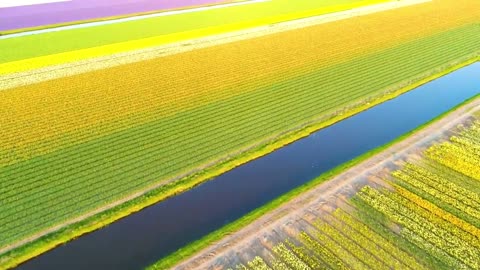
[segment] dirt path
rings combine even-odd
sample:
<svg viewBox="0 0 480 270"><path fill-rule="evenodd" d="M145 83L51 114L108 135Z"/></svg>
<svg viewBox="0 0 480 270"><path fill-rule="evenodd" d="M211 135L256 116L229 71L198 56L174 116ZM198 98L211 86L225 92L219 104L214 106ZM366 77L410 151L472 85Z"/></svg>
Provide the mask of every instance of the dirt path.
<svg viewBox="0 0 480 270"><path fill-rule="evenodd" d="M211 36L154 47L89 59L22 72L4 75L0 75L0 90L5 90L40 82L88 72L117 66L185 52L210 47L254 38L263 36L297 29L336 21L370 14L427 2L431 2L433 0L404 0L400 1L394 1L367 6L345 11L328 14L253 28L245 30L236 31L229 33Z"/></svg>
<svg viewBox="0 0 480 270"><path fill-rule="evenodd" d="M229 235L199 253L176 266L175 269L217 269L219 265L218 261L224 260L230 254L241 253L241 250L255 242L261 236L265 237L269 232L277 230L286 224L292 223L302 219L302 216L312 208L316 208L330 198L341 193L351 192L353 187L358 188L366 183L371 176L397 161L417 152L418 148L423 148L435 142L451 129L464 122L476 112L480 112L480 98L450 113L440 120L376 155L351 168L328 181L323 183L295 198L291 201L268 213L239 231Z"/></svg>

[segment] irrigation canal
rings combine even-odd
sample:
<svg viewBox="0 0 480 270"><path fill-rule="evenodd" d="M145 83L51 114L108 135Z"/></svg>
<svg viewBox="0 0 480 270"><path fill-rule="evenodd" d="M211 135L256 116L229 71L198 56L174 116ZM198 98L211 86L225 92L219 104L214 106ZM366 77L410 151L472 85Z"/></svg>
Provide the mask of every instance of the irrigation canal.
<svg viewBox="0 0 480 270"><path fill-rule="evenodd" d="M466 100L480 93L480 63L475 63L429 83L391 100L335 124L262 157L227 172L189 191L154 205L103 228L65 244L21 265L18 269L83 269L141 269L187 244L202 237L239 218L258 207L333 168L375 148L385 144L427 122Z"/></svg>

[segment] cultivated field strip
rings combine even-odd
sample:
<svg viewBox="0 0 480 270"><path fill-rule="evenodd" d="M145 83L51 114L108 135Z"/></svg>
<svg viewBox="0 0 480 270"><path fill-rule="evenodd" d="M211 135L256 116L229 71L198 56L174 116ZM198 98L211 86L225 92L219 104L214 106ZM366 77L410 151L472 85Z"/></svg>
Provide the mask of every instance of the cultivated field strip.
<svg viewBox="0 0 480 270"><path fill-rule="evenodd" d="M300 126L320 116L337 111L354 102L382 93L389 87L410 80L415 77L467 56L478 51L480 42L480 29L473 25L442 33L326 68L313 70L309 73L270 85L266 85L250 92L215 102L162 119L86 142L79 142L67 148L27 160L14 160L13 164L1 167L0 173L3 203L0 207L0 244L4 245L21 239L75 217L160 181L202 166L218 158L296 126ZM348 74L348 80L343 76L337 74ZM376 77L374 83L367 78Z"/></svg>
<svg viewBox="0 0 480 270"><path fill-rule="evenodd" d="M435 269L480 269L480 182L480 172L468 169L480 163L480 119L469 113L470 117L462 117L450 124L435 141L423 136L423 142L419 142L401 155L374 170L336 187L337 191L330 195L316 192L317 200L304 198L308 203L295 202L294 211L269 223L251 234L245 235L231 243L225 242L218 243L218 249L222 253L216 253L214 247L209 258L200 256L179 265L175 269L273 269ZM236 239L232 234L231 239Z"/></svg>

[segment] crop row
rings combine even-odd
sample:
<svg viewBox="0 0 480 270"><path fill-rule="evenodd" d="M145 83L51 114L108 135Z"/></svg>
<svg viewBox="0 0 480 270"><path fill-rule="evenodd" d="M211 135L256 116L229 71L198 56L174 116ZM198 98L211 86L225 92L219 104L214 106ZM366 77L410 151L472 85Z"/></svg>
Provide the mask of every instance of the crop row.
<svg viewBox="0 0 480 270"><path fill-rule="evenodd" d="M421 179L425 183L427 183L431 186L435 186L439 191L456 198L464 204L474 208L480 209L480 195L476 193L471 191L465 187L460 186L450 181L446 178L438 174L411 163L407 163L402 169L403 172L414 176Z"/></svg>
<svg viewBox="0 0 480 270"><path fill-rule="evenodd" d="M436 234L441 230L432 226L425 227L430 224L416 214L409 211L405 208L400 207L397 203L374 189L366 187L359 194L360 198L394 222L402 226L403 226L402 233L408 240L415 244L419 245L431 255L441 260L453 268L458 269L465 269L467 266L447 252L445 252L445 249L460 251L459 247Z"/></svg>
<svg viewBox="0 0 480 270"><path fill-rule="evenodd" d="M446 142L431 148L427 152L428 157L457 171L480 181L480 167L477 165L480 164L480 156L474 153L468 148L458 146L456 143Z"/></svg>
<svg viewBox="0 0 480 270"><path fill-rule="evenodd" d="M327 226L334 230L338 231L346 238L345 242L351 242L358 246L357 256L363 259L370 267L374 267L374 269L391 269L392 267L396 269L403 268L408 268L407 266L402 264L398 259L394 258L391 254L387 252L372 239L355 230L341 220L333 216L327 216L327 214L324 218L329 220L326 222L320 222L319 226ZM347 239L350 238L351 240Z"/></svg>
<svg viewBox="0 0 480 270"><path fill-rule="evenodd" d="M399 186L395 186L397 193L387 194L399 201L406 207L417 213L430 222L436 224L444 230L449 232L477 249L480 248L479 230L470 224L449 213L426 200L407 190ZM478 254L478 250L473 252Z"/></svg>
<svg viewBox="0 0 480 270"><path fill-rule="evenodd" d="M460 200L462 198L459 196L455 196L458 194L450 190L447 194L442 190L441 185L430 185L424 181L423 182L421 176L415 175L413 176L403 172L398 171L393 173L396 178L413 187L438 199L475 218L480 218L480 212L478 208L475 208L467 204Z"/></svg>
<svg viewBox="0 0 480 270"><path fill-rule="evenodd" d="M351 231L349 235L353 237L358 237L364 243L368 245L374 245L379 248L365 247L369 250L374 250L379 253L379 256L385 260L392 267L396 269L426 269L423 265L419 264L409 253L402 250L393 243L379 234L357 219L338 208L334 213L334 216L350 227ZM358 235L360 236L353 236Z"/></svg>

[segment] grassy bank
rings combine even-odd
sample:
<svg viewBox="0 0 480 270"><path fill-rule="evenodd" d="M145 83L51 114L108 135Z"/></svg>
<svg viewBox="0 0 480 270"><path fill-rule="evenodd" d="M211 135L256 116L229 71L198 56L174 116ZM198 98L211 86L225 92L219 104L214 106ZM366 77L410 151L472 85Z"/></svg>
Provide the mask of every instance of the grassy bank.
<svg viewBox="0 0 480 270"><path fill-rule="evenodd" d="M402 88L392 93L385 95L378 99L349 110L327 121L302 127L300 131L295 131L273 139L276 143L263 144L253 148L234 159L225 162L201 173L193 175L176 182L164 186L148 193L143 196L77 223L66 227L26 245L1 256L0 261L0 266L9 268L49 250L60 244L64 243L81 235L100 228L143 208L170 197L190 189L201 183L251 160L267 154L285 145L308 135L317 130L335 123L387 100L391 99L420 85L462 67L475 61L475 58L468 61L449 67L443 71L407 87ZM185 256L185 252L192 254L201 247L207 246L202 242L196 242L190 247L180 252L181 256ZM349 163L351 165L344 165L323 176L318 179L326 179L346 168L353 165ZM245 217L247 221L239 223L243 225L261 215L255 212ZM270 210L294 195L291 195L286 199L282 196L277 203L272 206L264 206ZM229 225L229 230L242 227L235 222ZM219 239L223 233L216 233L208 239ZM299 192L297 189L294 194L298 194L307 187L302 187ZM324 180L316 180L316 184ZM265 213L265 210L258 213ZM179 255L171 255L175 257Z"/></svg>

